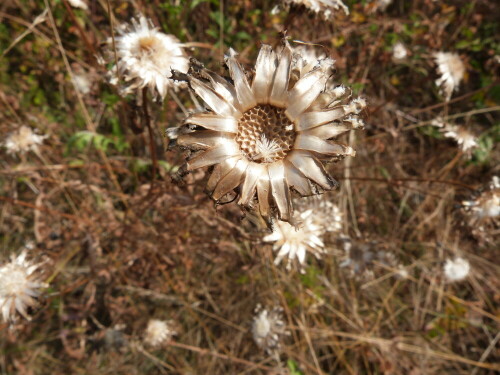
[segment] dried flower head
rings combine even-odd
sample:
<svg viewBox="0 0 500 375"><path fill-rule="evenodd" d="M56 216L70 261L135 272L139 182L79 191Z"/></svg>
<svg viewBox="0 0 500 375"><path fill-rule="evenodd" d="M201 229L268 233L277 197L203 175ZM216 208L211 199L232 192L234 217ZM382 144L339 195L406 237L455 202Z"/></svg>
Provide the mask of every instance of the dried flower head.
<svg viewBox="0 0 500 375"><path fill-rule="evenodd" d="M188 59L182 45L175 36L162 33L145 16L141 15L131 20L132 25L123 25L118 28L118 35L116 39L116 50L117 64L112 71L116 82L116 75L122 76L127 83L122 94L127 94L146 87L155 99L158 94L162 100L166 95L168 88L174 83L170 79L172 69L186 73L189 65ZM110 55L114 58L114 51L110 51Z"/></svg>
<svg viewBox="0 0 500 375"><path fill-rule="evenodd" d="M441 92L447 101L450 99L454 90L458 89L459 85L465 74L465 66L457 53L437 52L434 56L437 65L437 69L441 77L436 80L436 85L441 88Z"/></svg>
<svg viewBox="0 0 500 375"><path fill-rule="evenodd" d="M338 207L329 201L311 198L299 200L292 224L278 220L273 223L273 232L262 239L266 242L273 242L273 249L278 252L274 262L276 265L281 263L282 259L287 257L287 269L291 269L292 263L296 258L300 269L305 263L306 252L311 252L316 258L320 258L323 253L325 253L324 236L327 232L338 232L342 226L342 219Z"/></svg>
<svg viewBox="0 0 500 375"><path fill-rule="evenodd" d="M38 147L48 135L39 135L34 132L30 127L23 125L17 131L10 133L4 143L4 147L6 148L8 153L13 154L15 153L24 154L30 151L38 151Z"/></svg>
<svg viewBox="0 0 500 375"><path fill-rule="evenodd" d="M481 219L492 218L496 217L500 215L500 178L494 176L490 184L489 189L485 191L478 195L475 199L467 201L463 201L462 204L467 210L471 212L476 219Z"/></svg>
<svg viewBox="0 0 500 375"><path fill-rule="evenodd" d="M87 3L82 0L68 0L69 3L72 7L81 9L86 10L88 10L88 6Z"/></svg>
<svg viewBox="0 0 500 375"><path fill-rule="evenodd" d="M460 257L453 259L447 259L444 265L444 273L446 278L449 282L453 282L462 280L466 278L470 271L470 266L469 262L465 259Z"/></svg>
<svg viewBox="0 0 500 375"><path fill-rule="evenodd" d="M27 313L27 308L34 306L36 302L35 298L41 295L38 289L48 287L45 283L39 281L34 272L40 267L40 264L33 264L26 259L27 255L27 251L23 251L20 255L16 257L12 256L11 262L5 264L0 267L0 307L4 321L13 321L16 319L15 314L15 310L26 319L31 320Z"/></svg>
<svg viewBox="0 0 500 375"><path fill-rule="evenodd" d="M262 216L269 218L277 212L281 220L288 221L292 218L293 211L290 188L304 197L337 187L337 183L325 170L322 162L356 154L352 148L334 141L339 135L363 125L358 116L367 103L361 99L351 100L344 89L326 89L333 60L323 61L293 84L290 79L294 52L286 41L278 54L269 46L263 44L258 57L253 80L249 81L245 72L237 60L235 51L230 50L225 60L234 84L197 64L192 67L189 75L178 75L188 81L192 89L205 101L212 111L194 114L187 118L177 138L177 145L197 152L188 159L183 169L189 171L204 167L216 165L207 184L207 190L214 200L218 201L227 194L237 190L240 195L239 204L245 207L257 206ZM329 99L323 101L325 94Z"/></svg>
<svg viewBox="0 0 500 375"><path fill-rule="evenodd" d="M340 0L283 0L286 5L292 5L303 6L309 10L321 16L325 19L329 19L335 11L342 10L347 16L349 13L349 8Z"/></svg>
<svg viewBox="0 0 500 375"><path fill-rule="evenodd" d="M254 340L259 347L263 349L268 353L276 349L279 349L280 343L280 337L287 334L285 324L282 318L282 313L283 309L280 307L275 307L271 310L263 309L259 303L255 310L255 314L252 325L252 333Z"/></svg>
<svg viewBox="0 0 500 375"><path fill-rule="evenodd" d="M150 319L148 323L144 336L144 342L149 345L153 347L158 347L167 342L171 340L177 333L172 327L173 324L172 321L166 321L154 319Z"/></svg>
<svg viewBox="0 0 500 375"><path fill-rule="evenodd" d="M468 152L472 149L478 146L476 137L466 129L460 126L447 123L439 118L432 121L431 124L432 125L440 128L444 136L455 140L464 152Z"/></svg>
<svg viewBox="0 0 500 375"><path fill-rule="evenodd" d="M408 51L404 44L400 42L397 42L392 48L392 54L394 61L398 62L404 60L408 55Z"/></svg>

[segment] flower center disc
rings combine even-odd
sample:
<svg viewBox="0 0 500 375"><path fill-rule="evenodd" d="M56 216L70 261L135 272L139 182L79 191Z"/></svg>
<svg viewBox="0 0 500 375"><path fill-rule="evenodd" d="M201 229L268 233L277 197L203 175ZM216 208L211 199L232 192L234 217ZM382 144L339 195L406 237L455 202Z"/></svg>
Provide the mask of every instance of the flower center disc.
<svg viewBox="0 0 500 375"><path fill-rule="evenodd" d="M293 146L295 139L294 123L286 116L284 109L268 105L257 105L244 113L238 123L238 132L235 140L246 155L249 160L260 163L270 163L285 158L288 152Z"/></svg>

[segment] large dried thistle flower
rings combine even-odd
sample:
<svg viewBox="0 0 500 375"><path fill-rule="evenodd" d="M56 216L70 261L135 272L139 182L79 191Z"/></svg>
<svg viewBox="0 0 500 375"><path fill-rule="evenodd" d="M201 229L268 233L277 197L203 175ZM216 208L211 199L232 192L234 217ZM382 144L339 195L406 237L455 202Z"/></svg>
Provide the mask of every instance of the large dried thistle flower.
<svg viewBox="0 0 500 375"><path fill-rule="evenodd" d="M437 66L437 70L441 77L437 79L435 83L441 90L442 95L445 97L446 101L450 101L453 91L458 89L460 83L464 77L466 71L465 66L458 54L447 52L436 52L434 56Z"/></svg>
<svg viewBox="0 0 500 375"><path fill-rule="evenodd" d="M3 143L3 146L7 149L7 153L13 154L17 153L20 154L24 154L30 151L38 152L38 147L48 135L42 135L36 134L29 126L22 125L18 130L13 132L8 135L6 139Z"/></svg>
<svg viewBox="0 0 500 375"><path fill-rule="evenodd" d="M254 340L259 347L269 353L280 348L280 338L288 333L284 322L282 316L283 309L280 307L275 307L269 310L264 308L259 304L258 304L255 310L255 315L252 324L252 333Z"/></svg>
<svg viewBox="0 0 500 375"><path fill-rule="evenodd" d="M175 36L162 33L153 25L152 21L140 14L139 17L131 19L131 25L122 25L117 29L118 35L115 40L117 62L112 71L112 82L118 83L118 76L123 77L127 84L122 90L122 94L128 94L140 89L147 87L154 99L159 95L161 99L165 97L169 88L174 84L170 79L172 69L186 73L189 65L188 59L181 43ZM109 54L114 58L114 50L111 44Z"/></svg>
<svg viewBox="0 0 500 375"><path fill-rule="evenodd" d="M48 286L39 280L35 272L42 264L34 264L27 260L27 251L25 250L15 257L13 255L10 262L0 266L0 307L4 321L15 321L15 310L26 319L31 320L27 313L27 308L34 306L36 303L36 298L40 296L39 289Z"/></svg>
<svg viewBox="0 0 500 375"><path fill-rule="evenodd" d="M342 227L342 216L337 206L328 200L314 197L299 200L296 204L297 208L291 224L287 222L276 220L273 224L273 232L263 238L263 242L272 242L274 250L278 252L274 262L277 266L287 256L287 269L291 269L293 261L297 260L298 265L301 271L305 263L307 252L312 254L318 259L326 252L325 241L325 235L330 232L339 232Z"/></svg>
<svg viewBox="0 0 500 375"><path fill-rule="evenodd" d="M253 79L249 79L236 57L235 51L231 49L225 59L232 82L194 63L189 75L175 75L180 79L187 79L192 89L210 106L210 111L194 114L186 119L176 143L197 152L188 159L184 169L188 171L215 165L207 186L208 193L217 201L236 189L240 196L237 203L244 207L258 206L261 215L267 218L272 217L277 210L280 220L290 221L293 211L290 188L304 196L316 194L323 189L330 190L336 187L337 183L325 170L323 162L356 154L352 148L332 140L339 135L363 125L357 116L365 106L365 101L361 99L352 100L343 87L330 88L327 84L330 77L333 59L318 60L313 68L297 80L291 78L294 58L292 49L285 40L283 47L277 52L267 45L261 47L257 60Z"/></svg>
<svg viewBox="0 0 500 375"><path fill-rule="evenodd" d="M342 10L347 16L349 13L349 8L340 0L282 0L287 5L292 5L303 6L309 10L321 16L325 19L329 19L335 11Z"/></svg>

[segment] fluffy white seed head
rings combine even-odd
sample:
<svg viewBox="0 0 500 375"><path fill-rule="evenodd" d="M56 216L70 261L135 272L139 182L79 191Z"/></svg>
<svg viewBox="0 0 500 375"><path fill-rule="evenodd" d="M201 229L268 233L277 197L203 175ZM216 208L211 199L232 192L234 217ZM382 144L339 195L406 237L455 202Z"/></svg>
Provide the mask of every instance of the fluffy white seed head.
<svg viewBox="0 0 500 375"><path fill-rule="evenodd" d="M441 88L441 92L447 101L451 98L453 91L457 90L461 81L464 77L466 71L465 66L457 53L439 52L434 54L434 56L437 66L437 70L441 77L436 80L436 85Z"/></svg>
<svg viewBox="0 0 500 375"><path fill-rule="evenodd" d="M148 323L144 336L144 342L149 345L153 347L158 347L162 345L172 339L177 333L172 327L172 322L154 319L150 319Z"/></svg>
<svg viewBox="0 0 500 375"><path fill-rule="evenodd" d="M282 307L275 307L269 310L268 309L264 309L258 304L255 310L255 314L252 325L252 333L255 343L262 349L268 352L279 349L281 336L287 334L284 321L282 319Z"/></svg>
<svg viewBox="0 0 500 375"><path fill-rule="evenodd" d="M117 68L112 75L115 80L117 75L121 76L127 83L122 92L127 94L146 87L154 97L160 96L163 100L167 92L168 88L175 84L169 79L172 69L185 73L188 69L188 59L180 42L175 36L165 34L157 30L150 20L141 15L136 19L132 19L132 25L122 25L118 30L116 41ZM114 51L110 51L110 56L114 58Z"/></svg>
<svg viewBox="0 0 500 375"><path fill-rule="evenodd" d="M408 51L404 44L400 42L398 42L393 46L392 51L392 55L394 60L396 61L400 61L405 59L408 55Z"/></svg>
<svg viewBox="0 0 500 375"><path fill-rule="evenodd" d="M39 146L47 136L45 135L39 135L34 132L30 127L23 125L18 130L13 132L9 134L3 145L7 150L8 153L13 154L17 153L20 154L24 154L30 151L37 151Z"/></svg>
<svg viewBox="0 0 500 375"><path fill-rule="evenodd" d="M470 266L469 262L465 259L460 257L453 259L447 259L444 266L444 273L446 278L449 282L453 282L460 281L466 278L470 271Z"/></svg>
<svg viewBox="0 0 500 375"><path fill-rule="evenodd" d="M39 280L35 273L41 264L33 264L26 259L27 255L27 251L23 251L18 257L12 257L10 262L0 266L0 307L4 321L9 322L16 320L15 314L16 310L20 314L26 319L31 320L26 310L36 304L36 299L40 294L39 289L48 286Z"/></svg>

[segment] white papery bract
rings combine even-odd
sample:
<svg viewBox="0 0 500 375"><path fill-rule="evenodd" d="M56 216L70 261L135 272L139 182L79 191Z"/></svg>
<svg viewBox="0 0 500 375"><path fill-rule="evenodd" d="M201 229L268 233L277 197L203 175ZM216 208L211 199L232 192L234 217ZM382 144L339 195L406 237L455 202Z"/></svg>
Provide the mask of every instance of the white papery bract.
<svg viewBox="0 0 500 375"><path fill-rule="evenodd" d="M263 309L259 303L255 310L256 315L254 316L252 326L252 333L254 340L258 346L268 352L279 348L280 344L280 337L287 334L284 322L282 318L282 313L283 309L280 307L275 307L272 309Z"/></svg>
<svg viewBox="0 0 500 375"><path fill-rule="evenodd" d="M19 314L30 321L30 318L27 313L28 308L33 306L37 303L35 298L40 296L39 289L48 286L37 279L35 272L40 266L40 264L33 264L26 259L28 253L24 250L19 256L11 258L11 262L5 264L0 267L0 307L4 321L9 322L14 321L16 317L15 315L16 309Z"/></svg>
<svg viewBox="0 0 500 375"><path fill-rule="evenodd" d="M196 65L187 77L191 87L204 101L211 111L193 114L187 118L177 137L177 145L196 152L187 160L184 170L189 171L204 167L215 166L207 185L207 192L217 201L236 190L240 196L237 204L246 207L257 207L261 215L267 219L276 215L283 221L291 220L293 213L291 189L302 196L310 196L325 190L334 189L338 184L325 170L323 163L356 154L351 147L334 141L340 135L352 129L363 126L358 116L366 104L362 99L352 99L343 86L333 87L328 85L334 60L325 59L312 62L307 70L300 70L298 79L292 79L291 74L300 56L295 56L287 41L282 48L277 52L267 45L261 47L257 60L253 79L249 80L237 59L235 51L231 49L225 59L233 82Z"/></svg>
<svg viewBox="0 0 500 375"><path fill-rule="evenodd" d="M3 144L6 149L8 153L13 154L15 153L24 154L30 151L38 151L38 147L43 141L48 136L44 135L39 135L34 132L30 127L23 125L17 131L10 133L6 139Z"/></svg>
<svg viewBox="0 0 500 375"><path fill-rule="evenodd" d="M128 94L146 87L155 99L159 94L162 100L166 96L168 88L174 84L170 79L172 69L186 73L189 65L189 61L181 43L175 36L163 33L153 26L152 21L141 15L131 20L132 25L123 25L118 28L118 35L116 39L116 65L112 70L112 82L118 82L116 78L121 77L128 83L122 90L122 94ZM114 51L110 50L110 55L114 58Z"/></svg>
<svg viewBox="0 0 500 375"><path fill-rule="evenodd" d="M443 268L446 279L450 282L460 281L466 278L470 271L470 266L469 262L465 259L460 257L453 259L447 259Z"/></svg>
<svg viewBox="0 0 500 375"><path fill-rule="evenodd" d="M286 5L301 5L321 16L326 19L329 19L335 11L342 10L347 16L349 13L349 8L340 0L283 0Z"/></svg>
<svg viewBox="0 0 500 375"><path fill-rule="evenodd" d="M438 52L434 54L434 56L437 66L437 70L441 77L436 80L436 85L441 88L441 93L448 102L451 98L453 91L457 90L466 72L465 66L458 54L446 52Z"/></svg>
<svg viewBox="0 0 500 375"><path fill-rule="evenodd" d="M149 345L153 347L158 347L162 345L172 339L177 333L173 328L171 321L166 321L154 319L150 319L148 323L144 336L144 342Z"/></svg>
<svg viewBox="0 0 500 375"><path fill-rule="evenodd" d="M68 0L69 3L72 7L81 9L86 10L88 10L88 6L87 3L82 0Z"/></svg>

